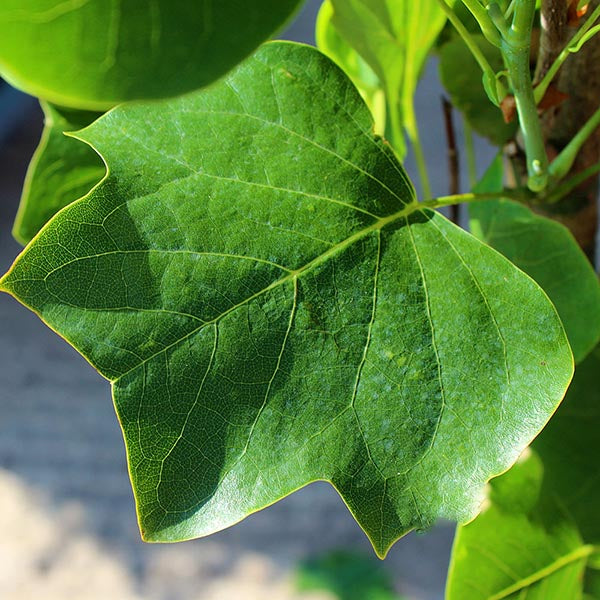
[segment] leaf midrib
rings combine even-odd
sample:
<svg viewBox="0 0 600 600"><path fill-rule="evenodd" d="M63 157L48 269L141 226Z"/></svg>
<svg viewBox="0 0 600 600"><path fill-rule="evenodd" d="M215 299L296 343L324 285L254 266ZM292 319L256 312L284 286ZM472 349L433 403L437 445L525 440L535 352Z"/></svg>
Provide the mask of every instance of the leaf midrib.
<svg viewBox="0 0 600 600"><path fill-rule="evenodd" d="M293 281L302 275L316 268L334 256L370 234L407 217L418 210L425 212L418 201L415 200L399 211L387 217L380 219L369 226L360 230L349 237L339 242L298 269L292 270L286 275L236 304L212 319L203 323L167 346L149 356L115 378L108 380L114 384L135 370L188 339L207 326L217 323L226 316L255 299L284 284ZM2 286L2 280L0 280L0 290Z"/></svg>

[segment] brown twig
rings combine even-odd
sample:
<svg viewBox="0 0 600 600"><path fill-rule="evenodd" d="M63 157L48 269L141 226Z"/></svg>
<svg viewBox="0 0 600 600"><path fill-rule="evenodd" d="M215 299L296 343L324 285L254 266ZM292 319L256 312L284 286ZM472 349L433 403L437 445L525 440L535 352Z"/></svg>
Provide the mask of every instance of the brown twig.
<svg viewBox="0 0 600 600"><path fill-rule="evenodd" d="M441 99L443 111L447 144L448 167L449 177L449 195L455 195L459 194L460 188L459 158L456 140L453 118L453 106L446 97L442 96ZM460 205L454 205L450 207L450 218L457 225L460 217Z"/></svg>

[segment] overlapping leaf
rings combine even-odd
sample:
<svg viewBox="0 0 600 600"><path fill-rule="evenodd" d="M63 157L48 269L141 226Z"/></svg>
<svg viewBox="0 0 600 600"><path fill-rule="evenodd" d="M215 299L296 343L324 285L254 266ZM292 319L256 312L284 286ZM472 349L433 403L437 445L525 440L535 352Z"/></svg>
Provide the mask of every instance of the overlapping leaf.
<svg viewBox="0 0 600 600"><path fill-rule="evenodd" d="M375 132L382 135L385 133L386 117L385 95L380 80L371 68L355 49L343 38L332 22L334 10L330 0L325 0L321 6L316 23L315 35L318 48L341 67L350 78L361 94L370 109L375 121Z"/></svg>
<svg viewBox="0 0 600 600"><path fill-rule="evenodd" d="M171 96L199 88L217 79L248 55L288 19L301 0L208 0L193 2L181 0L3 0L0 6L0 74L16 86L32 94L60 105L81 109L105 110L122 101Z"/></svg>
<svg viewBox="0 0 600 600"><path fill-rule="evenodd" d="M474 235L499 251L539 283L554 303L565 327L576 361L582 361L598 342L600 337L600 285L596 273L568 229L556 222L535 214L525 206L516 202L501 199L470 204L469 209L471 230ZM502 159L498 157L476 190L480 192L494 192L502 190Z"/></svg>
<svg viewBox="0 0 600 600"><path fill-rule="evenodd" d="M62 208L87 193L105 175L105 168L100 157L92 148L78 140L65 136L64 132L78 130L90 124L102 114L98 113L65 109L46 103L41 103L46 117L42 138L29 167L13 232L16 239L25 244L33 237L52 216Z"/></svg>
<svg viewBox="0 0 600 600"><path fill-rule="evenodd" d="M436 1L415 2L411 0L330 0L334 10L332 22L343 37L353 46L372 68L384 85L394 132L394 146L401 158L406 154L406 148L401 129L406 128L411 139L417 136L414 108L414 96L419 77L428 55L446 21L446 17Z"/></svg>
<svg viewBox="0 0 600 600"><path fill-rule="evenodd" d="M507 468L545 423L560 400L572 374L571 353L555 310L537 284L501 256L432 211L421 210L405 174L388 145L372 135L372 117L349 80L324 56L309 47L280 43L267 45L220 84L174 101L126 106L108 113L79 135L97 149L109 165L109 177L87 197L67 207L49 223L1 282L2 287L32 308L85 355L112 382L116 407L122 424L143 536L150 540L174 541L207 534L228 526L317 478L332 482L382 556L402 533L429 526L437 517L465 520L477 513L485 481Z"/></svg>

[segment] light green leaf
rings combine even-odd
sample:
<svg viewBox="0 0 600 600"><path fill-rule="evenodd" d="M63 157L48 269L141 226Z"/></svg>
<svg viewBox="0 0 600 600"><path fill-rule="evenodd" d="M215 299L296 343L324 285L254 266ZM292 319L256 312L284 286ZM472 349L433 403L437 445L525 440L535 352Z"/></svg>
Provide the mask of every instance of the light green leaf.
<svg viewBox="0 0 600 600"><path fill-rule="evenodd" d="M494 492L492 506L468 526L459 527L454 547L448 587L448 600L471 598L522 598L515 593L502 595L501 590L528 589L527 598L539 598L545 600L575 600L582 597L583 570L600 550L590 544L600 544L600 525L597 515L597 499L600 495L600 469L597 458L600 452L600 347L597 347L577 368L575 376L565 399L540 436L535 440L531 459L526 462L529 475L537 474L536 493L522 475L523 467L513 468L506 474L492 481ZM585 578L587 594L595 594L597 579L589 568ZM468 590L475 595L465 595Z"/></svg>
<svg viewBox="0 0 600 600"><path fill-rule="evenodd" d="M453 105L462 112L464 117L475 131L481 135L490 139L493 144L500 146L513 137L517 129L517 122L506 124L499 108L490 102L483 86L481 68L462 39L455 37L441 47L439 67L440 77L445 88L450 96ZM481 34L472 35L495 72L504 69L503 60L500 51L489 43ZM493 81L494 90L497 82Z"/></svg>
<svg viewBox="0 0 600 600"><path fill-rule="evenodd" d="M565 327L576 361L582 360L600 340L600 286L597 276L588 260L567 228L550 219L537 215L524 205L507 200L487 200L469 205L470 225L473 234L503 254L517 266L533 278L546 292L556 307ZM481 192L494 192L502 190L502 160L499 156L492 165L484 180L475 190Z"/></svg>
<svg viewBox="0 0 600 600"><path fill-rule="evenodd" d="M64 135L65 132L81 129L100 117L101 113L88 112L62 108L42 102L45 118L44 129L40 143L29 166L19 208L13 230L13 234L17 240L24 244L28 243L51 217L63 207L86 194L105 175L105 168L99 155L86 144Z"/></svg>
<svg viewBox="0 0 600 600"><path fill-rule="evenodd" d="M208 0L196 2L181 0L2 0L0 7L0 74L18 88L59 105L91 110L105 110L122 101L172 96L205 86L221 76L253 51L289 18L301 0Z"/></svg>
<svg viewBox="0 0 600 600"><path fill-rule="evenodd" d="M386 118L385 95L378 77L371 68L352 46L346 41L335 27L332 21L334 10L330 0L325 0L321 6L316 23L315 35L318 48L341 67L351 79L370 109L375 121L375 133L383 135L385 131Z"/></svg>
<svg viewBox="0 0 600 600"><path fill-rule="evenodd" d="M418 137L414 105L414 96L419 77L427 57L446 21L446 17L436 0L417 1L411 0L330 0L334 9L333 24L343 37L354 47L373 69L384 85L392 123L394 147L401 158L406 154L406 146L401 132L405 127L411 141Z"/></svg>
<svg viewBox="0 0 600 600"><path fill-rule="evenodd" d="M522 600L577 600L583 596L583 574L590 549L584 545L574 523L557 509L546 516L537 509L544 469L540 460L534 452L529 451L507 474L491 481L490 503L473 523L458 528L453 551L446 596L446 600L499 600L503 599Z"/></svg>
<svg viewBox="0 0 600 600"><path fill-rule="evenodd" d="M109 176L91 194L62 210L43 230L0 283L74 345L112 382L115 404L123 427L142 534L147 540L172 541L206 535L230 525L316 479L333 483L381 556L401 534L430 526L438 516L463 521L477 513L485 481L509 467L554 411L572 376L572 355L555 309L537 285L503 257L439 215L419 207L408 179L390 147L372 134L372 116L348 78L328 59L311 47L281 43L266 45L225 80L207 90L164 103L130 104L113 110L78 135L101 153L109 166Z"/></svg>

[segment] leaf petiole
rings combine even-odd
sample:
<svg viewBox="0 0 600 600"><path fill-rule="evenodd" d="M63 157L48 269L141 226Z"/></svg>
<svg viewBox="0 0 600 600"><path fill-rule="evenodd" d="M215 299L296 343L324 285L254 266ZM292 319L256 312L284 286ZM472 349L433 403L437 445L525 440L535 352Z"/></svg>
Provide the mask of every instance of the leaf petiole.
<svg viewBox="0 0 600 600"><path fill-rule="evenodd" d="M485 38L492 44L495 46L500 47L501 43L501 38L495 26L483 5L477 0L462 0L463 3L477 21Z"/></svg>
<svg viewBox="0 0 600 600"><path fill-rule="evenodd" d="M551 176L559 179L565 176L570 170L580 149L600 125L600 107L595 112L552 162L549 168L549 172Z"/></svg>

